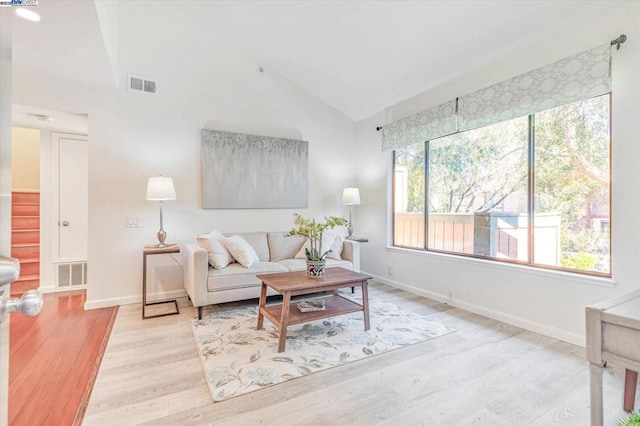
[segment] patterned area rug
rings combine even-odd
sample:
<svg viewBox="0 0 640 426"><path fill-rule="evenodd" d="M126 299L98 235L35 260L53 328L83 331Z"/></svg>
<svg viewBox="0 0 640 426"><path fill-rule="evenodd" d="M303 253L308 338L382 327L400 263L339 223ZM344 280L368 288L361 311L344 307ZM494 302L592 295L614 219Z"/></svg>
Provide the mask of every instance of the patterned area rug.
<svg viewBox="0 0 640 426"><path fill-rule="evenodd" d="M192 321L192 328L204 368L205 375L213 400L220 401L237 396L305 375L452 333L452 329L421 316L403 311L401 307L370 297L370 331L364 331L363 313L359 312L292 326L288 328L285 352L277 353L278 335L277 329L265 318L263 330L256 330L257 315L255 306L245 307L210 314L202 319ZM352 299L360 302L357 296Z"/></svg>

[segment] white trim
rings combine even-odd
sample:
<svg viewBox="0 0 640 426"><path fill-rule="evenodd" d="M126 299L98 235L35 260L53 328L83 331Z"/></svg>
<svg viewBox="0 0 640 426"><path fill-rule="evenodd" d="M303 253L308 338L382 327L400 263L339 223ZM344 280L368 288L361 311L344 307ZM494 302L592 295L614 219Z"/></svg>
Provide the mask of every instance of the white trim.
<svg viewBox="0 0 640 426"><path fill-rule="evenodd" d="M40 189L31 189L13 188L12 187L11 192L28 193L32 194L35 193L40 193Z"/></svg>
<svg viewBox="0 0 640 426"><path fill-rule="evenodd" d="M530 266L463 256L453 254L441 253L431 251L415 250L391 246L387 246L386 251L402 254L406 254L421 257L430 257L450 262L459 263L475 264L479 266L505 270L513 272L519 272L542 276L548 278L573 282L581 284L593 285L601 287L614 288L617 283L613 278L601 277L534 267Z"/></svg>
<svg viewBox="0 0 640 426"><path fill-rule="evenodd" d="M44 294L51 293L55 293L68 292L80 290L85 290L87 289L87 285L81 285L77 286L70 286L64 287L48 286L42 287L42 286L38 288L39 291Z"/></svg>
<svg viewBox="0 0 640 426"><path fill-rule="evenodd" d="M87 259L85 258L60 258L55 260L54 261L53 259L52 264L58 265L56 264L66 264L75 263L73 264L82 263L87 263Z"/></svg>
<svg viewBox="0 0 640 426"><path fill-rule="evenodd" d="M515 326L537 333L570 343L582 347L586 347L586 341L585 336L572 333L516 316L491 309L487 309L480 306L423 289L385 278L379 276L368 272L361 272L372 276L375 280L387 285L455 307Z"/></svg>
<svg viewBox="0 0 640 426"><path fill-rule="evenodd" d="M116 306L118 305L141 304L142 300L142 295L137 295L135 296L129 296L94 300L85 302L84 307L85 310ZM147 296L148 302L152 302L156 300L174 299L187 297L187 292L183 289L179 290L174 290L166 292L149 294Z"/></svg>

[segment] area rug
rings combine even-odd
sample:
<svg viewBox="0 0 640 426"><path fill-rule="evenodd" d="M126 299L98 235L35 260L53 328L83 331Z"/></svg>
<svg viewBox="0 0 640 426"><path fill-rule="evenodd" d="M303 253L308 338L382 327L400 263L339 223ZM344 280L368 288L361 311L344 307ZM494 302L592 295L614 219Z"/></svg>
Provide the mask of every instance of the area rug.
<svg viewBox="0 0 640 426"><path fill-rule="evenodd" d="M439 337L454 332L451 328L418 315L404 311L401 307L370 297L370 331L364 331L363 313L359 312L291 326L288 329L285 352L277 353L278 335L277 329L265 318L263 330L256 330L257 306L242 307L222 312L211 313L200 320L194 319L191 324L212 398L216 402L257 390L292 379L368 357ZM352 300L359 301L357 296Z"/></svg>

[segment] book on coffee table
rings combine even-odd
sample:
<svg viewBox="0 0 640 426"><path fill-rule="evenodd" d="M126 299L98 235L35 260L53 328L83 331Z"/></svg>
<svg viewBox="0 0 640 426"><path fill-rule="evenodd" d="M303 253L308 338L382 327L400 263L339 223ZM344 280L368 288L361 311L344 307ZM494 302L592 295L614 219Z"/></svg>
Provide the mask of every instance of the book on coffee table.
<svg viewBox="0 0 640 426"><path fill-rule="evenodd" d="M297 307L299 311L303 312L307 312L320 311L325 310L325 301L322 299L312 299L310 300L302 300L298 302Z"/></svg>

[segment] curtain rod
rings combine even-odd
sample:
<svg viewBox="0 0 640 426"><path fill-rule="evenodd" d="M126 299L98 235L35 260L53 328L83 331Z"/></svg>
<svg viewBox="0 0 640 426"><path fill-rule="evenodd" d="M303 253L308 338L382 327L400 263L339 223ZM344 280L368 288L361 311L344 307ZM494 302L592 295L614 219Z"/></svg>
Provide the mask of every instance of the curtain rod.
<svg viewBox="0 0 640 426"><path fill-rule="evenodd" d="M621 45L622 44L627 40L627 36L625 34L621 34L619 37L611 41L610 44L612 46L616 45L616 50L619 50ZM375 131L379 131L385 126L377 126Z"/></svg>
<svg viewBox="0 0 640 426"><path fill-rule="evenodd" d="M616 45L616 50L618 50L620 49L620 45L626 41L627 40L627 36L625 34L621 34L619 37L611 41L610 45Z"/></svg>

